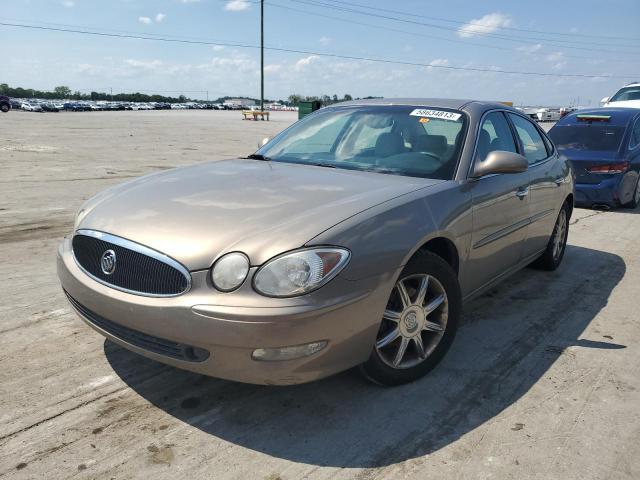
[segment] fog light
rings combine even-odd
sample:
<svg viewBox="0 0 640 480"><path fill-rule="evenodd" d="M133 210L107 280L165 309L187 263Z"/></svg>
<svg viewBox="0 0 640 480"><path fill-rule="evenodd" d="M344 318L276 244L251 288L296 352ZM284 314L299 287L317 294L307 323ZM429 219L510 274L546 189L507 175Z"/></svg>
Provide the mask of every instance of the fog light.
<svg viewBox="0 0 640 480"><path fill-rule="evenodd" d="M274 348L260 348L253 351L252 356L253 359L259 361L286 361L309 356L314 354L326 347L328 341L320 341L302 345Z"/></svg>

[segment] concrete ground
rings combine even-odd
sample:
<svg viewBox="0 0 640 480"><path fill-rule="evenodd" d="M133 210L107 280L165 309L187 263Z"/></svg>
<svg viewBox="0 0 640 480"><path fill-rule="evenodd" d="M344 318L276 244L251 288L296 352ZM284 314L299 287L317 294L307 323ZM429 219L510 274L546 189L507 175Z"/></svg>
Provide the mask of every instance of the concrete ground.
<svg viewBox="0 0 640 480"><path fill-rule="evenodd" d="M243 122L238 112L190 111L34 114L13 111L0 119L0 478L58 478L249 479L388 479L411 478L466 479L640 479L640 260L637 253L640 230L640 210L603 212L577 209L573 216L565 262L554 274L527 269L466 306L463 322L451 351L440 366L424 380L392 390L370 385L353 371L303 386L269 387L238 384L184 372L141 358L106 341L76 318L60 290L55 273L55 249L61 237L71 231L74 213L86 198L111 185L159 169L252 152L260 138L277 132L296 118L291 113L274 113L271 122Z"/></svg>

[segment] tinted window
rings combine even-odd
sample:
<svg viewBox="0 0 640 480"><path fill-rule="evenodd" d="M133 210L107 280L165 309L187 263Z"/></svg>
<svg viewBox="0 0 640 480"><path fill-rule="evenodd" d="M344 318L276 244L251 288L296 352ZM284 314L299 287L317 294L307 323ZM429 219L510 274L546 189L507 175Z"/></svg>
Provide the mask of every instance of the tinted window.
<svg viewBox="0 0 640 480"><path fill-rule="evenodd" d="M510 114L509 115L516 129L517 134L523 146L523 153L529 164L533 164L548 157L547 148L536 126L530 121L518 115Z"/></svg>
<svg viewBox="0 0 640 480"><path fill-rule="evenodd" d="M569 149L603 151L618 151L624 132L624 127L614 126L608 126L593 124L587 124L585 125L570 125L556 126L551 129L549 134L558 149Z"/></svg>
<svg viewBox="0 0 640 480"><path fill-rule="evenodd" d="M276 162L308 164L355 170L362 170L382 173L441 179L451 179L455 170L464 139L466 116L461 112L412 106L358 106L354 107L338 107L323 109L302 119L256 152Z"/></svg>
<svg viewBox="0 0 640 480"><path fill-rule="evenodd" d="M503 151L516 152L516 146L513 137L512 132L506 119L501 112L491 112L485 116L479 133L478 144L476 152L476 161L483 162L491 151Z"/></svg>
<svg viewBox="0 0 640 480"><path fill-rule="evenodd" d="M640 86L636 86L634 87L626 87L619 90L609 101L621 101L636 100L640 100Z"/></svg>

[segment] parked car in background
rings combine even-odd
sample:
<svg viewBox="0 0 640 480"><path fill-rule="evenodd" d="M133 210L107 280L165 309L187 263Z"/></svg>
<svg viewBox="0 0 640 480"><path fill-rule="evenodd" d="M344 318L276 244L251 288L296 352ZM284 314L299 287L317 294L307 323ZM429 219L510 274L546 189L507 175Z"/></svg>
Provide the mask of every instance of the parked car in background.
<svg viewBox="0 0 640 480"><path fill-rule="evenodd" d="M636 208L640 202L640 109L620 108L601 108L574 112L564 117L550 130L549 134L561 154L571 162L576 176L576 187L575 201L576 205L591 207L596 206Z"/></svg>
<svg viewBox="0 0 640 480"><path fill-rule="evenodd" d="M45 102L39 105L41 106L41 107L44 112L59 112L59 108L53 103L49 102Z"/></svg>
<svg viewBox="0 0 640 480"><path fill-rule="evenodd" d="M640 82L635 82L625 86L619 90L612 96L603 98L601 101L603 107L617 107L640 108Z"/></svg>
<svg viewBox="0 0 640 480"><path fill-rule="evenodd" d="M21 109L25 111L34 112L42 112L43 110L41 106L39 104L35 103L23 102L21 106Z"/></svg>
<svg viewBox="0 0 640 480"><path fill-rule="evenodd" d="M559 110L546 108L540 108L536 113L536 119L541 122L554 122L560 119L561 115Z"/></svg>
<svg viewBox="0 0 640 480"><path fill-rule="evenodd" d="M5 96L0 96L0 111L7 113L11 108L11 101L9 97Z"/></svg>
<svg viewBox="0 0 640 480"><path fill-rule="evenodd" d="M69 301L81 318L98 332L126 348L159 361L212 376L259 384L291 384L311 381L358 365L375 382L392 385L413 381L431 371L451 346L463 303L532 262L547 270L557 269L563 258L573 204L573 179L570 167L536 123L516 110L499 103L434 99L386 99L349 102L320 109L294 124L248 157L199 164L148 176L114 187L88 201L80 210L72 234L61 243L58 254L58 274Z"/></svg>

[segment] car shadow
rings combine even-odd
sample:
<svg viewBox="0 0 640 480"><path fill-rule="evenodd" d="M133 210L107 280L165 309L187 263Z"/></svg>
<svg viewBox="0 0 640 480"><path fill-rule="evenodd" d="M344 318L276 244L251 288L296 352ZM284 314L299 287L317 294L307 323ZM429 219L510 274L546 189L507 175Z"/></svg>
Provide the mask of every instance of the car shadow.
<svg viewBox="0 0 640 480"><path fill-rule="evenodd" d="M412 384L394 388L384 388L366 382L354 370L309 384L285 387L266 387L223 381L172 368L144 358L106 341L103 350L115 372L137 393L172 416L212 436L271 456L319 466L352 467L379 467L424 455L448 445L505 410L527 392L568 348L622 349L626 347L613 342L615 332L606 332L581 339L584 330L606 304L612 291L624 276L626 268L623 259L617 255L568 245L564 264L553 273L527 269L466 305L462 324L452 348L440 365L426 377Z"/></svg>

